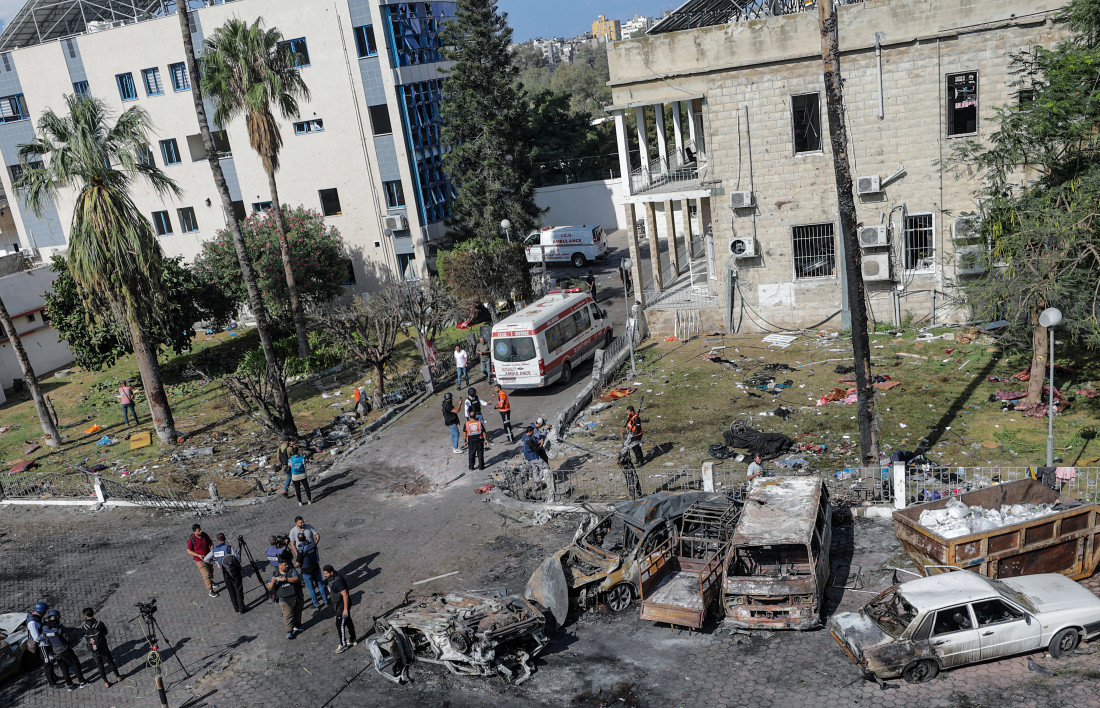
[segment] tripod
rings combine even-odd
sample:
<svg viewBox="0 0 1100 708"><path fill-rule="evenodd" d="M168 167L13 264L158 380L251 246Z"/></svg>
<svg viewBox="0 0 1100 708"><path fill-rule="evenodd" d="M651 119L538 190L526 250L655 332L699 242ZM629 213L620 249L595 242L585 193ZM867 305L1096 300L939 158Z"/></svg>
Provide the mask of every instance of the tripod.
<svg viewBox="0 0 1100 708"><path fill-rule="evenodd" d="M156 619L154 613L156 612L155 597L148 603L138 603L139 615L130 621L142 619L141 628L144 637L150 648L146 658L146 665L154 669L156 686L161 706L169 706L164 686L164 672L157 637L159 636L168 647L173 644L166 636ZM173 650L173 654L187 678L192 677Z"/></svg>
<svg viewBox="0 0 1100 708"><path fill-rule="evenodd" d="M237 538L240 552L247 558L255 574L257 580L261 586L261 592L263 596L268 596L268 591L263 579L260 568L244 539L241 534Z"/></svg>

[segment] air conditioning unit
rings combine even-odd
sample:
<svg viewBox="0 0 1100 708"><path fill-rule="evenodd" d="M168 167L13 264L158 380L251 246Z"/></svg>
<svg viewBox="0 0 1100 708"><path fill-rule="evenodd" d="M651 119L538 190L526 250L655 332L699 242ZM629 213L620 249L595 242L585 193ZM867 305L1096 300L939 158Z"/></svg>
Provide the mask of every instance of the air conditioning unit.
<svg viewBox="0 0 1100 708"><path fill-rule="evenodd" d="M965 241L980 238L982 221L977 215L966 215L954 217L952 229L952 239L959 241Z"/></svg>
<svg viewBox="0 0 1100 708"><path fill-rule="evenodd" d="M856 181L856 192L860 195L864 195L877 194L882 192L880 181L880 177L876 175L858 177Z"/></svg>
<svg viewBox="0 0 1100 708"><path fill-rule="evenodd" d="M407 230L408 228L408 222L406 217L402 213L384 216L384 228L392 232L396 231Z"/></svg>
<svg viewBox="0 0 1100 708"><path fill-rule="evenodd" d="M988 268L988 253L986 247L979 245L961 247L955 251L955 271L957 275L976 275L985 273Z"/></svg>
<svg viewBox="0 0 1100 708"><path fill-rule="evenodd" d="M862 274L865 282L878 281L886 281L891 279L890 264L890 255L887 251L886 253L864 254L862 258Z"/></svg>
<svg viewBox="0 0 1100 708"><path fill-rule="evenodd" d="M859 243L860 247L865 248L880 247L889 245L889 231L886 224L861 227L859 231Z"/></svg>
<svg viewBox="0 0 1100 708"><path fill-rule="evenodd" d="M752 208L755 204L753 192L749 191L732 191L730 194L730 205L732 209L745 209Z"/></svg>
<svg viewBox="0 0 1100 708"><path fill-rule="evenodd" d="M38 256L38 250L33 248L22 248L19 252L24 256L28 258L34 258Z"/></svg>
<svg viewBox="0 0 1100 708"><path fill-rule="evenodd" d="M733 256L741 258L752 257L757 256L754 237L737 237L731 239L729 246L730 252Z"/></svg>

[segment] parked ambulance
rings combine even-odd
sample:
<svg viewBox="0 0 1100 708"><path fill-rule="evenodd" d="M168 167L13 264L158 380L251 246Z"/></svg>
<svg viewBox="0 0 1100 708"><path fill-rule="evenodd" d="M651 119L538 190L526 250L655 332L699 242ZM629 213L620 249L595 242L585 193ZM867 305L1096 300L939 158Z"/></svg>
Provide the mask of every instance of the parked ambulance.
<svg viewBox="0 0 1100 708"><path fill-rule="evenodd" d="M525 241L527 262L541 264L543 256L540 251L544 251L546 264L561 263L570 263L575 267L580 268L592 261L606 257L607 253L607 244L603 226L581 225L579 226L545 227L530 234Z"/></svg>
<svg viewBox="0 0 1100 708"><path fill-rule="evenodd" d="M507 389L544 387L557 381L568 384L576 367L594 355L596 349L612 342L611 319L595 303L590 295L575 289L551 291L534 303L493 326L491 344L495 380Z"/></svg>

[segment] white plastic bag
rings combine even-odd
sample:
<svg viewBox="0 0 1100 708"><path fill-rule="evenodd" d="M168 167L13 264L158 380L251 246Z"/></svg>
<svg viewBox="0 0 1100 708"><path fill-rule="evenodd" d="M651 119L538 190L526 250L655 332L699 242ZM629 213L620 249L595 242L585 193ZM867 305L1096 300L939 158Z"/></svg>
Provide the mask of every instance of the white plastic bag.
<svg viewBox="0 0 1100 708"><path fill-rule="evenodd" d="M947 502L945 509L951 517L955 519L965 519L970 513L970 509L963 503L956 499L952 499Z"/></svg>

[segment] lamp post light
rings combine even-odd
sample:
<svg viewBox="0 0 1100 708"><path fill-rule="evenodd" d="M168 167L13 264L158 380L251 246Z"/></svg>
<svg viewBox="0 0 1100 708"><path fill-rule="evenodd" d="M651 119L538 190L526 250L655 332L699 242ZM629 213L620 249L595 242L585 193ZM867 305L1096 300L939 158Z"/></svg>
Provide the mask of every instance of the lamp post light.
<svg viewBox="0 0 1100 708"><path fill-rule="evenodd" d="M633 340L634 336L631 312L632 312L631 304L628 298L624 297L627 317L626 332L631 362L631 370L632 376L636 376L636 369L634 347ZM623 259L621 265L626 269L629 274L631 281L633 281L633 274L632 267L634 262L628 257Z"/></svg>
<svg viewBox="0 0 1100 708"><path fill-rule="evenodd" d="M511 243L510 236L510 232L511 222L506 218L500 222L501 229L505 230L506 236L508 243Z"/></svg>
<svg viewBox="0 0 1100 708"><path fill-rule="evenodd" d="M1052 307L1044 310L1039 317L1039 324L1047 329L1049 348L1049 354L1048 358L1049 366L1048 409L1048 427L1046 463L1047 467L1054 466L1054 445L1053 428L1054 402L1054 337L1053 328L1060 324L1063 318L1060 310Z"/></svg>

